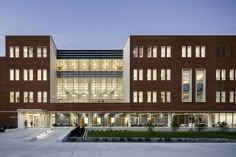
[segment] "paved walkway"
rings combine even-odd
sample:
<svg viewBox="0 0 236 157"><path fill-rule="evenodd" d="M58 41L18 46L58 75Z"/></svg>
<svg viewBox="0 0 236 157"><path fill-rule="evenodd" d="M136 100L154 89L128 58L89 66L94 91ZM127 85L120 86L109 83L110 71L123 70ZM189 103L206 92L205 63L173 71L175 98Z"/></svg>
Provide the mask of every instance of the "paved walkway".
<svg viewBox="0 0 236 157"><path fill-rule="evenodd" d="M29 141L23 140L34 133L39 130L20 130L12 131L4 133L0 133L0 157L26 157L30 156L37 157L79 157L77 156L84 157L117 157L121 156L126 157L174 157L172 156L180 157L178 156L185 157L212 157L210 156L219 157L235 157L236 151L236 143L65 143L57 142L57 139L70 128L65 129L57 129L47 135L43 138L35 140Z"/></svg>

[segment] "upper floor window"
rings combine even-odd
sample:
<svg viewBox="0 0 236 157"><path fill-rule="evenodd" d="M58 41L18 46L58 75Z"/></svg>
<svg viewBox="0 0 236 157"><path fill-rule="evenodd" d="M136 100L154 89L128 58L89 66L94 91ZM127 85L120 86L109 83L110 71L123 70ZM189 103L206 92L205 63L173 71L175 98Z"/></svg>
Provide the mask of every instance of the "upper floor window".
<svg viewBox="0 0 236 157"><path fill-rule="evenodd" d="M195 101L198 102L205 102L206 88L205 90L206 86L206 70L204 69L196 69L196 82Z"/></svg>
<svg viewBox="0 0 236 157"><path fill-rule="evenodd" d="M24 96L23 94L24 98L23 101L25 102L23 103L28 103L28 92L24 92Z"/></svg>
<svg viewBox="0 0 236 157"><path fill-rule="evenodd" d="M33 73L33 69L29 69L29 80L32 81L33 81L33 77L34 77Z"/></svg>
<svg viewBox="0 0 236 157"><path fill-rule="evenodd" d="M19 58L19 46L15 46L15 58Z"/></svg>
<svg viewBox="0 0 236 157"><path fill-rule="evenodd" d="M47 56L47 46L43 46L43 57L46 58Z"/></svg>
<svg viewBox="0 0 236 157"><path fill-rule="evenodd" d="M24 80L25 81L29 80L28 79L28 71L29 70L25 69L23 70Z"/></svg>
<svg viewBox="0 0 236 157"><path fill-rule="evenodd" d="M41 46L37 46L37 57L40 58L42 57L42 51Z"/></svg>
<svg viewBox="0 0 236 157"><path fill-rule="evenodd" d="M23 46L23 58L27 58L28 56L28 47L27 46Z"/></svg>
<svg viewBox="0 0 236 157"><path fill-rule="evenodd" d="M190 46L182 46L182 58L187 58L185 57L190 58L191 58L192 54L192 47Z"/></svg>
<svg viewBox="0 0 236 157"><path fill-rule="evenodd" d="M224 103L226 99L226 92L224 91L216 91L216 101L217 103L222 102Z"/></svg>
<svg viewBox="0 0 236 157"><path fill-rule="evenodd" d="M153 46L152 48L152 46L148 46L147 49L147 58L152 58L150 57L156 58L157 56L157 46Z"/></svg>
<svg viewBox="0 0 236 157"><path fill-rule="evenodd" d="M14 81L14 77L15 79L14 74L14 69L10 69L10 81Z"/></svg>
<svg viewBox="0 0 236 157"><path fill-rule="evenodd" d="M143 58L143 47L141 46L137 47L139 46L135 46L133 49L133 57L135 58L140 57L138 58Z"/></svg>
<svg viewBox="0 0 236 157"><path fill-rule="evenodd" d="M161 69L161 80L171 80L171 69Z"/></svg>
<svg viewBox="0 0 236 157"><path fill-rule="evenodd" d="M15 58L13 57L18 58L19 58L19 46L10 46L9 49L9 57L11 58Z"/></svg>
<svg viewBox="0 0 236 157"><path fill-rule="evenodd" d="M15 81L13 80L18 81L20 80L20 74L19 69L10 69L10 81Z"/></svg>
<svg viewBox="0 0 236 157"><path fill-rule="evenodd" d="M47 92L45 90L43 93L43 103L47 103Z"/></svg>
<svg viewBox="0 0 236 157"><path fill-rule="evenodd" d="M15 54L14 56L14 46L10 46L9 49L10 56L9 54L10 58L14 58Z"/></svg>
<svg viewBox="0 0 236 157"><path fill-rule="evenodd" d="M29 103L33 103L34 99L34 96L33 91L30 91L29 94Z"/></svg>
<svg viewBox="0 0 236 157"><path fill-rule="evenodd" d="M29 58L33 58L33 46L29 46Z"/></svg>
<svg viewBox="0 0 236 157"><path fill-rule="evenodd" d="M137 69L133 69L133 80L136 81L138 77L137 78L138 74L138 70Z"/></svg>
<svg viewBox="0 0 236 157"><path fill-rule="evenodd" d="M13 102L18 103L20 102L20 93L21 92L17 91L16 92L10 91L10 103L15 103Z"/></svg>
<svg viewBox="0 0 236 157"><path fill-rule="evenodd" d="M170 58L171 56L171 46L161 46L161 57L164 58Z"/></svg>
<svg viewBox="0 0 236 157"><path fill-rule="evenodd" d="M42 92L37 92L37 102L40 103L42 102Z"/></svg>
<svg viewBox="0 0 236 157"><path fill-rule="evenodd" d="M38 69L37 72L37 80L40 81L41 81L42 76L41 75L41 69Z"/></svg>
<svg viewBox="0 0 236 157"><path fill-rule="evenodd" d="M236 69L230 69L229 76L230 80L236 80Z"/></svg>
<svg viewBox="0 0 236 157"><path fill-rule="evenodd" d="M151 69L147 69L147 79L149 82L152 78L152 74L151 76L152 70Z"/></svg>
<svg viewBox="0 0 236 157"><path fill-rule="evenodd" d="M16 96L14 96L15 94L12 90L10 93L10 103L14 103L15 101L14 97Z"/></svg>
<svg viewBox="0 0 236 157"><path fill-rule="evenodd" d="M195 54L196 58L205 58L205 46L196 46L195 49Z"/></svg>
<svg viewBox="0 0 236 157"><path fill-rule="evenodd" d="M232 103L236 102L236 91L230 91L229 94L229 102Z"/></svg>
<svg viewBox="0 0 236 157"><path fill-rule="evenodd" d="M161 102L164 103L170 103L171 101L171 92L169 91L161 91Z"/></svg>
<svg viewBox="0 0 236 157"><path fill-rule="evenodd" d="M47 81L47 69L43 69L43 81Z"/></svg>
<svg viewBox="0 0 236 157"><path fill-rule="evenodd" d="M182 69L182 102L192 102L192 69Z"/></svg>
<svg viewBox="0 0 236 157"><path fill-rule="evenodd" d="M217 69L216 72L216 80L226 80L226 70L224 69Z"/></svg>

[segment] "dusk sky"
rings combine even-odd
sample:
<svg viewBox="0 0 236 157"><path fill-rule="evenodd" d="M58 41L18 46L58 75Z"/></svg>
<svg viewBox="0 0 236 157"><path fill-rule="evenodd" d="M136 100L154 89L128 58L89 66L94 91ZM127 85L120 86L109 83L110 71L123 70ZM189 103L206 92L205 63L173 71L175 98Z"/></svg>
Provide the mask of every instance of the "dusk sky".
<svg viewBox="0 0 236 157"><path fill-rule="evenodd" d="M58 49L122 49L129 35L236 35L236 0L40 0L36 1L28 0L0 0L0 56L5 55L5 35L52 35Z"/></svg>

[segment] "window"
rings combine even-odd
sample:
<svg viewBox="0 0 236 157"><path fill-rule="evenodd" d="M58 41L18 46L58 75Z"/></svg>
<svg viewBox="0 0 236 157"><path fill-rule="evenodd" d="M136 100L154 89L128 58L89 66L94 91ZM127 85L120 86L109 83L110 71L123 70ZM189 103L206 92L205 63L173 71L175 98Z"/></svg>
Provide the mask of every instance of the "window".
<svg viewBox="0 0 236 157"><path fill-rule="evenodd" d="M43 103L47 103L47 92L45 92L47 91L43 92Z"/></svg>
<svg viewBox="0 0 236 157"><path fill-rule="evenodd" d="M161 103L170 103L171 101L171 92L169 91L161 91Z"/></svg>
<svg viewBox="0 0 236 157"><path fill-rule="evenodd" d="M196 79L195 94L195 101L198 102L205 102L206 88L205 90L206 84L206 70L204 69L196 69Z"/></svg>
<svg viewBox="0 0 236 157"><path fill-rule="evenodd" d="M15 58L19 58L19 46L15 46Z"/></svg>
<svg viewBox="0 0 236 157"><path fill-rule="evenodd" d="M21 80L20 79L19 69L15 69L15 80L17 81Z"/></svg>
<svg viewBox="0 0 236 157"><path fill-rule="evenodd" d="M152 56L152 48L153 47L149 46L147 48L147 58L151 58Z"/></svg>
<svg viewBox="0 0 236 157"><path fill-rule="evenodd" d="M24 69L23 72L24 77L24 81L27 81L28 79L28 70Z"/></svg>
<svg viewBox="0 0 236 157"><path fill-rule="evenodd" d="M138 57L138 47L134 47L133 50L133 57L136 58Z"/></svg>
<svg viewBox="0 0 236 157"><path fill-rule="evenodd" d="M32 81L33 79L33 69L29 69L29 80Z"/></svg>
<svg viewBox="0 0 236 157"><path fill-rule="evenodd" d="M43 49L43 57L46 58L47 56L47 46L44 46Z"/></svg>
<svg viewBox="0 0 236 157"><path fill-rule="evenodd" d="M205 58L205 46L196 46L195 49L195 57L198 58Z"/></svg>
<svg viewBox="0 0 236 157"><path fill-rule="evenodd" d="M156 103L157 101L157 92L155 90L153 93L153 98L152 96L153 100L153 103Z"/></svg>
<svg viewBox="0 0 236 157"><path fill-rule="evenodd" d="M37 72L37 80L40 81L41 81L42 76L41 75L41 69L38 69Z"/></svg>
<svg viewBox="0 0 236 157"><path fill-rule="evenodd" d="M186 46L182 46L182 58L186 58Z"/></svg>
<svg viewBox="0 0 236 157"><path fill-rule="evenodd" d="M29 103L33 103L33 98L34 100L33 96L33 92L31 90L29 93Z"/></svg>
<svg viewBox="0 0 236 157"><path fill-rule="evenodd" d="M42 102L42 92L37 92L37 102L40 103Z"/></svg>
<svg viewBox="0 0 236 157"><path fill-rule="evenodd" d="M165 92L163 91L161 91L161 102L164 103L165 103Z"/></svg>
<svg viewBox="0 0 236 157"><path fill-rule="evenodd" d="M20 102L20 92L16 91L18 92L15 92L15 102L18 103Z"/></svg>
<svg viewBox="0 0 236 157"><path fill-rule="evenodd" d="M226 99L226 92L224 91L216 91L216 102L218 103L223 102L221 103L225 103Z"/></svg>
<svg viewBox="0 0 236 157"><path fill-rule="evenodd" d="M229 96L229 102L231 103L236 102L236 91L230 91L229 94L230 98Z"/></svg>
<svg viewBox="0 0 236 157"><path fill-rule="evenodd" d="M27 58L28 56L28 47L27 46L23 46L23 58Z"/></svg>
<svg viewBox="0 0 236 157"><path fill-rule="evenodd" d="M165 80L165 72L166 70L165 69L161 69L161 80Z"/></svg>
<svg viewBox="0 0 236 157"><path fill-rule="evenodd" d="M192 102L192 70L190 69L182 69L182 102Z"/></svg>
<svg viewBox="0 0 236 157"><path fill-rule="evenodd" d="M14 103L15 102L14 99L14 92L11 91L10 94L10 103Z"/></svg>
<svg viewBox="0 0 236 157"><path fill-rule="evenodd" d="M157 58L157 46L153 46L153 58Z"/></svg>
<svg viewBox="0 0 236 157"><path fill-rule="evenodd" d="M161 46L161 58L165 58L166 55L164 54L166 53L165 50L165 46Z"/></svg>
<svg viewBox="0 0 236 157"><path fill-rule="evenodd" d="M41 50L41 46L38 46L37 49L37 57L40 58L42 57Z"/></svg>
<svg viewBox="0 0 236 157"><path fill-rule="evenodd" d="M9 49L10 54L10 58L14 58L14 46L10 46Z"/></svg>
<svg viewBox="0 0 236 157"><path fill-rule="evenodd" d="M171 80L171 69L161 69L161 80Z"/></svg>
<svg viewBox="0 0 236 157"><path fill-rule="evenodd" d="M153 69L153 80L157 80L157 69Z"/></svg>
<svg viewBox="0 0 236 157"><path fill-rule="evenodd" d="M137 91L134 91L133 94L133 102L136 103L137 103Z"/></svg>
<svg viewBox="0 0 236 157"><path fill-rule="evenodd" d="M224 69L217 69L216 72L216 80L226 80L226 70Z"/></svg>
<svg viewBox="0 0 236 157"><path fill-rule="evenodd" d="M190 58L191 58L192 52L192 47L190 46L182 46L182 58L187 58L185 57Z"/></svg>
<svg viewBox="0 0 236 157"><path fill-rule="evenodd" d="M45 69L43 69L43 81L47 81L47 70Z"/></svg>
<svg viewBox="0 0 236 157"><path fill-rule="evenodd" d="M230 80L236 80L236 69L230 69L229 76Z"/></svg>
<svg viewBox="0 0 236 157"><path fill-rule="evenodd" d="M24 103L28 103L28 92L24 92Z"/></svg>
<svg viewBox="0 0 236 157"><path fill-rule="evenodd" d="M133 69L133 80L136 81L137 79L137 74L138 76L137 72L137 69Z"/></svg>
<svg viewBox="0 0 236 157"><path fill-rule="evenodd" d="M152 70L151 69L147 69L147 80L150 81L152 77L151 76Z"/></svg>
<svg viewBox="0 0 236 157"><path fill-rule="evenodd" d="M143 47L139 47L139 58L143 58Z"/></svg>
<svg viewBox="0 0 236 157"><path fill-rule="evenodd" d="M139 69L139 80L142 81L143 79L143 69Z"/></svg>
<svg viewBox="0 0 236 157"><path fill-rule="evenodd" d="M147 93L147 102L150 103L151 103L152 98L151 97L152 93L153 92L149 91Z"/></svg>
<svg viewBox="0 0 236 157"><path fill-rule="evenodd" d="M143 92L141 91L139 91L139 103L142 103L143 101Z"/></svg>
<svg viewBox="0 0 236 157"><path fill-rule="evenodd" d="M33 58L33 47L31 46L29 46L29 58Z"/></svg>
<svg viewBox="0 0 236 157"><path fill-rule="evenodd" d="M14 69L10 69L10 81L14 81Z"/></svg>
<svg viewBox="0 0 236 157"><path fill-rule="evenodd" d="M167 52L166 57L169 58L171 57L171 46L167 46Z"/></svg>

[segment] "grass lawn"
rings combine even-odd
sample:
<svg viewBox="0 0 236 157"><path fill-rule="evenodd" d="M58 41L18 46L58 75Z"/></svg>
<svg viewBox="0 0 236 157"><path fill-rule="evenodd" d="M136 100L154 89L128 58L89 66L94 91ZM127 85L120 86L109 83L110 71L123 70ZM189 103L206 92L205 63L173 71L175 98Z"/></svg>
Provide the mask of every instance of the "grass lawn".
<svg viewBox="0 0 236 157"><path fill-rule="evenodd" d="M175 138L221 138L232 139L236 139L236 132L196 132L148 132L142 131L138 132L134 131L96 131L89 131L88 133L88 137L145 137L143 138L150 137L155 137L162 138L166 137Z"/></svg>

